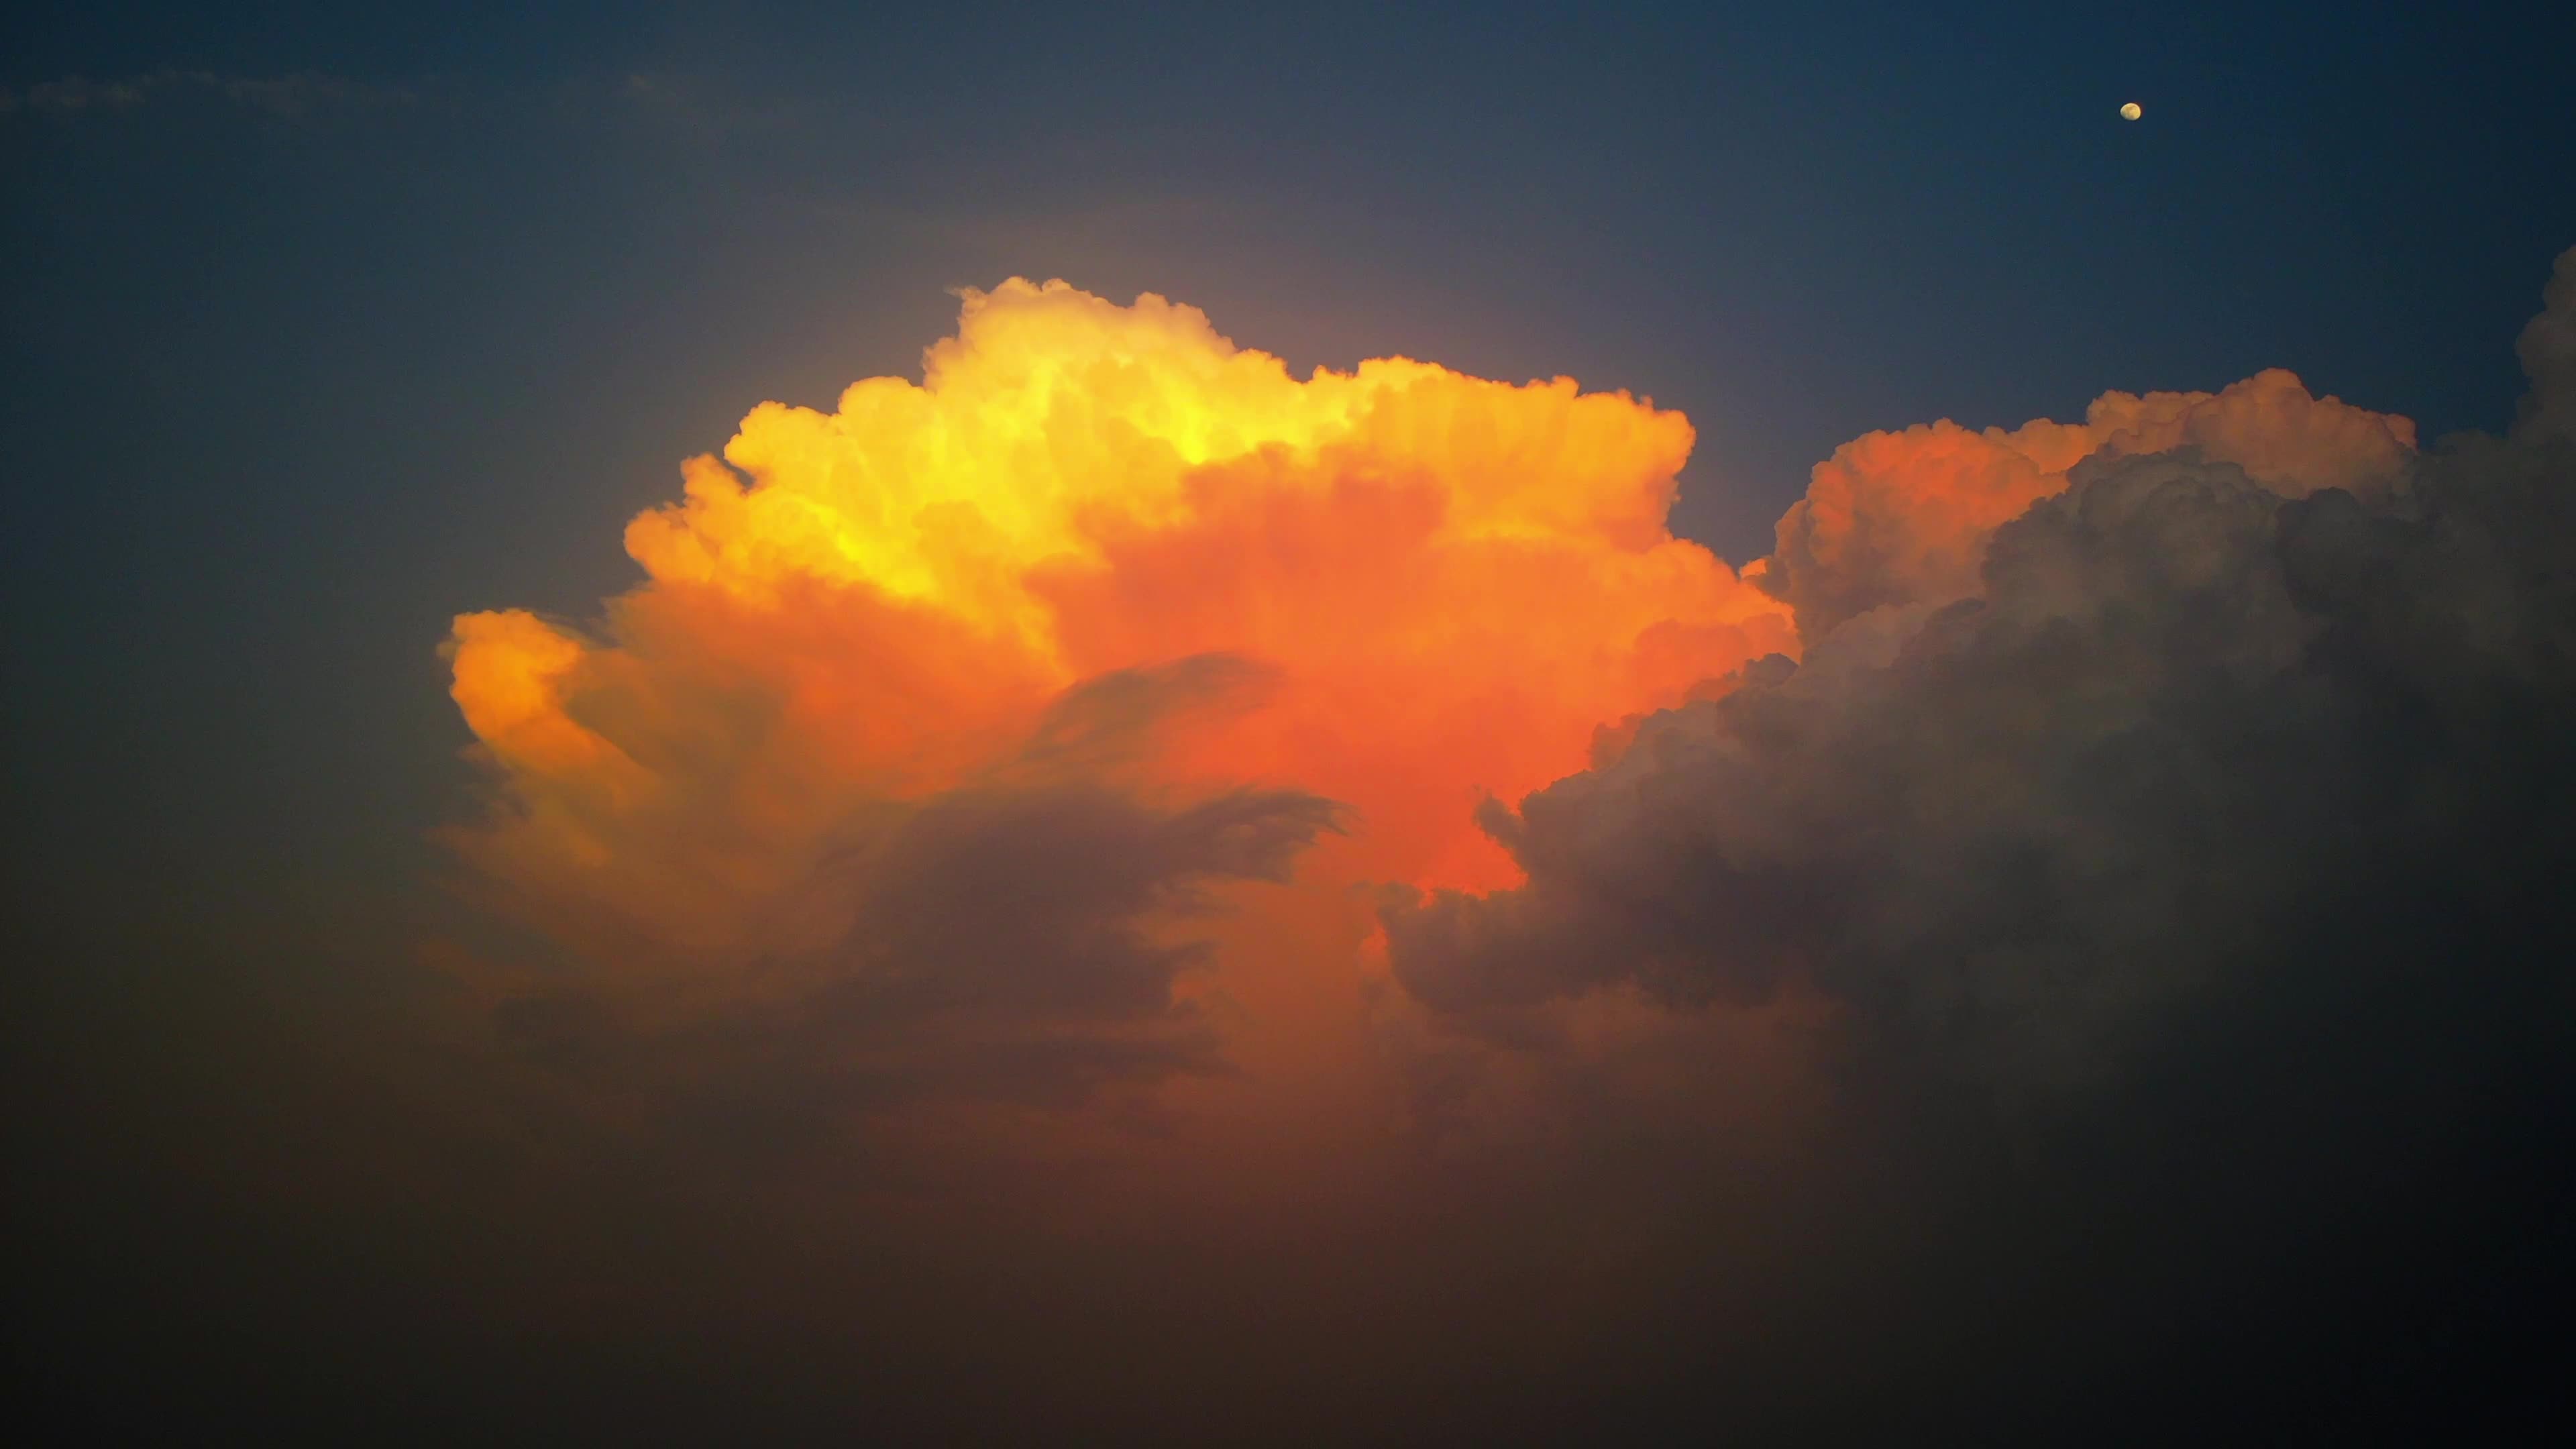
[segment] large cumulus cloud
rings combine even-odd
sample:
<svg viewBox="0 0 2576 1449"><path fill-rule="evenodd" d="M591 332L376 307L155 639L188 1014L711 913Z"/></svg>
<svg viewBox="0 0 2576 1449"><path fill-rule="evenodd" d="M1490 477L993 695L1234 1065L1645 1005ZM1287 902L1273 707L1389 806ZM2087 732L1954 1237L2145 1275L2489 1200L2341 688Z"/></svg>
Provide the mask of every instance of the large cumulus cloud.
<svg viewBox="0 0 2576 1449"><path fill-rule="evenodd" d="M1677 414L1559 380L1512 387L1397 358L1295 379L1277 358L1233 346L1196 311L1149 295L1120 307L1064 283L965 293L958 334L926 352L922 378L860 381L829 411L762 404L722 453L684 466L685 497L631 521L625 544L646 578L579 626L512 609L461 615L445 651L489 795L478 817L446 833L465 894L548 950L441 951L517 1048L637 1101L668 1085L670 1106L740 1097L735 1119L812 1124L976 1100L1077 1107L1108 1091L1253 1064L1303 1077L1348 1048L1361 980L1353 949L1371 926L1359 879L1501 882L1511 867L1468 818L1480 790L1521 793L1581 763L1597 722L1674 702L1744 659L1796 644L1784 607L1663 526L1692 431Z"/></svg>

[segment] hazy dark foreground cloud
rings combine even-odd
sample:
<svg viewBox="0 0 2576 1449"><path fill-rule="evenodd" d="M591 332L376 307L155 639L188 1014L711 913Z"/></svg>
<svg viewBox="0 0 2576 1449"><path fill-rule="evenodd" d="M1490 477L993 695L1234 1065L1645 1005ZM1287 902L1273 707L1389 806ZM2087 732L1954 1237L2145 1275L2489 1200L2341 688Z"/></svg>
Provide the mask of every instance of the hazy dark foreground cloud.
<svg viewBox="0 0 2576 1449"><path fill-rule="evenodd" d="M1224 909L1213 892L1232 883L1284 881L1299 852L1340 827L1338 806L1302 791L1234 789L1182 798L1137 793L1113 773L1177 713L1217 708L1263 679L1258 668L1225 656L1198 656L1160 669L1113 672L1070 690L1044 713L1025 750L978 781L919 800L850 800L783 879L767 880L757 909L713 960L589 919L581 926L507 893L489 898L584 942L584 954L548 973L487 966L478 971L503 1042L579 1083L646 1103L649 1119L731 1152L812 1151L839 1140L870 1114L928 1100L1070 1106L1105 1088L1224 1068L1212 1020L1176 987L1211 956L1194 923Z"/></svg>
<svg viewBox="0 0 2576 1449"><path fill-rule="evenodd" d="M662 1125L732 1153L811 1152L842 1144L870 1114L925 1101L1071 1106L1106 1088L1225 1069L1212 1021L1173 990L1185 972L1208 965L1209 946L1166 924L1209 909L1201 888L1232 881L1282 881L1296 853L1333 825L1331 804L1295 793L1237 793L1165 811L1103 789L1081 788L943 797L833 854L804 888L849 923L829 942L796 958L757 962L745 983L671 1021L621 1021L634 995L616 983L511 996L494 1007L504 1039L591 1084L650 1097Z"/></svg>

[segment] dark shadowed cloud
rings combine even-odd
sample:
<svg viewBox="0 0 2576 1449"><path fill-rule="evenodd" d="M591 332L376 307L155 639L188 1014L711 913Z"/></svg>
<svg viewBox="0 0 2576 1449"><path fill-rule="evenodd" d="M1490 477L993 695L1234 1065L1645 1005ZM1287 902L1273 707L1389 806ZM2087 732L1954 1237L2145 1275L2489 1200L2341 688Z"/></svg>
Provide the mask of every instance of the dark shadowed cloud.
<svg viewBox="0 0 2576 1449"><path fill-rule="evenodd" d="M639 980L611 942L568 939L579 965L550 978L496 970L492 1021L503 1042L581 1087L646 1103L649 1118L729 1152L809 1152L852 1135L869 1115L927 1101L1074 1107L1097 1089L1225 1068L1214 1022L1173 987L1210 958L1190 922L1223 911L1210 890L1234 882L1284 882L1298 853L1340 825L1335 804L1303 792L1236 790L1186 800L1143 799L1102 774L1137 753L1174 714L1219 707L1260 682L1260 670L1227 656L1198 656L1158 668L1108 673L1069 690L1046 711L1028 746L981 782L921 800L862 800L824 829L794 878L773 885L742 935Z"/></svg>
<svg viewBox="0 0 2576 1449"><path fill-rule="evenodd" d="M1684 1015L1779 1000L1810 1011L1809 1062L1841 1103L1816 1139L1819 1162L1862 1142L1907 1206L1867 1210L1821 1253L1843 1257L1910 1216L1942 1225L1917 1256L1896 1261L1879 1309L1975 1346L1915 1392L2043 1414L2144 1394L2132 1374L2189 1372L2200 1392L2361 1402L2464 1356L2509 1364L2562 1340L2521 1320L2570 1266L2521 1236L2568 1205L2571 1177L2531 1135L2575 1106L2562 1061L2576 1041L2576 764L2575 446L2556 424L2569 398L2555 343L2576 313L2569 254L2522 346L2533 392L2512 438L2452 438L2367 500L2331 486L2295 498L2198 449L2093 456L1990 539L1976 593L1956 603L1895 605L1811 625L1807 663L1757 666L1733 694L1648 719L1620 757L1488 817L1530 877L1519 890L1398 899L1385 914L1396 978L1458 1030L1546 1055L1570 1048L1527 1024L1601 992L1634 992ZM1995 1376L2004 1363L2055 1376L2041 1389ZM2398 1379L2349 1383L2361 1363Z"/></svg>

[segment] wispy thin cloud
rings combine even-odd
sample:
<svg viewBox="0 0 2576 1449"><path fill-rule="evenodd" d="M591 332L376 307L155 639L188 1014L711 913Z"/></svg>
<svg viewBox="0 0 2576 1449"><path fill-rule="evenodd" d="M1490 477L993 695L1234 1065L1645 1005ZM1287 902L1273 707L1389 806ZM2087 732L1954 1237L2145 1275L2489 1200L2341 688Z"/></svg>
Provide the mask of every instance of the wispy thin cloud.
<svg viewBox="0 0 2576 1449"><path fill-rule="evenodd" d="M608 83L588 79L565 88L573 103L657 129L688 145L712 147L749 135L772 134L813 118L823 109L811 98L753 93L710 76L663 71L632 72Z"/></svg>
<svg viewBox="0 0 2576 1449"><path fill-rule="evenodd" d="M173 99L213 98L268 117L295 120L323 112L411 104L418 96L411 87L385 85L310 72L268 77L225 75L207 71L170 69L106 82L74 77L40 83L23 90L0 86L0 115L23 113L62 116L131 110Z"/></svg>

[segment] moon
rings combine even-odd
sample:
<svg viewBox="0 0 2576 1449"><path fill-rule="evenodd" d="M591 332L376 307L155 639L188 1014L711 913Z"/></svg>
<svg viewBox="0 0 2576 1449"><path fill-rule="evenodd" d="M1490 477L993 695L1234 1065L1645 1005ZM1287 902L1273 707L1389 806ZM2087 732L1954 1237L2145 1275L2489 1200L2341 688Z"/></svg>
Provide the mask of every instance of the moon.
<svg viewBox="0 0 2576 1449"><path fill-rule="evenodd" d="M2122 104L2119 109L2119 114L2125 119L2132 121L2140 120L2142 113L2142 107L2137 103L2133 101Z"/></svg>

